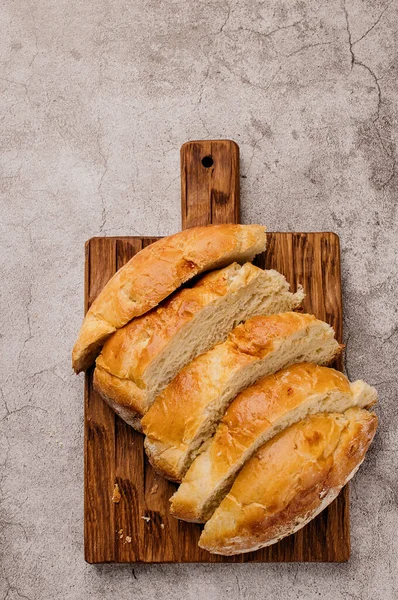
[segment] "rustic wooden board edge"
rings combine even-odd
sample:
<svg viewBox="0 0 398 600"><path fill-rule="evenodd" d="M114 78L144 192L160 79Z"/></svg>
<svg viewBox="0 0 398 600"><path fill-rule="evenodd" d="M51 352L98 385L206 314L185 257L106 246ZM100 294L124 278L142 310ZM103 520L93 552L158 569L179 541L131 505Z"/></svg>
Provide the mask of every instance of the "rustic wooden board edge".
<svg viewBox="0 0 398 600"><path fill-rule="evenodd" d="M87 252L90 243L94 240L113 240L117 241L146 240L157 240L164 236L143 236L134 235L130 236L93 236L87 240L84 244L85 251ZM275 232L267 230L267 235L278 234L282 234L313 235L311 234L329 235L335 238L338 244L338 249L340 254L340 236L336 233L328 230L303 232L281 231ZM340 262L339 265L340 268Z"/></svg>

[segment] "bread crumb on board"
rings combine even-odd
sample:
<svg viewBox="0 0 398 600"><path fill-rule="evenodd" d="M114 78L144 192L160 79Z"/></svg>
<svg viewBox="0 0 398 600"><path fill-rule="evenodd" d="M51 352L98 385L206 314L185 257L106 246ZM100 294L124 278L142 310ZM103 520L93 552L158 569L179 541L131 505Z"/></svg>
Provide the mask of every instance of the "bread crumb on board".
<svg viewBox="0 0 398 600"><path fill-rule="evenodd" d="M116 483L115 482L112 498L112 502L117 504L119 503L121 499L121 495L118 484Z"/></svg>
<svg viewBox="0 0 398 600"><path fill-rule="evenodd" d="M147 523L150 522L151 518L147 516L141 516L141 519L145 520Z"/></svg>
<svg viewBox="0 0 398 600"><path fill-rule="evenodd" d="M164 529L165 527L164 523L161 523L160 525L161 529Z"/></svg>
<svg viewBox="0 0 398 600"><path fill-rule="evenodd" d="M157 485L159 484L154 484L151 489L150 492L150 494L155 494L157 491L159 486Z"/></svg>
<svg viewBox="0 0 398 600"><path fill-rule="evenodd" d="M132 543L132 537L129 535L124 536L124 529L122 528L118 530L116 530L116 532L117 536L120 540L124 538L124 543Z"/></svg>

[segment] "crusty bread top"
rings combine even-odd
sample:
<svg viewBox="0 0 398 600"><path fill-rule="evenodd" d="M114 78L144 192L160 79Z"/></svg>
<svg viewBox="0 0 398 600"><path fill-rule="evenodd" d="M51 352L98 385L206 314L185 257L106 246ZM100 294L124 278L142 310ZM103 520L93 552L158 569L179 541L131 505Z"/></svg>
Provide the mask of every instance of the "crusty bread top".
<svg viewBox="0 0 398 600"><path fill-rule="evenodd" d="M274 315L254 317L234 329L225 342L216 346L211 350L199 356L185 367L171 382L159 396L142 420L143 431L149 437L178 446L184 443L185 437L190 438L190 426L196 427L196 419L201 407L206 405L208 397L213 389L223 388L223 382L228 381L232 372L256 359L261 359L272 351L274 343L318 320L313 315L288 312ZM195 410L192 405L193 397Z"/></svg>
<svg viewBox="0 0 398 600"><path fill-rule="evenodd" d="M234 261L243 262L252 260L254 256L265 249L266 241L265 227L258 225L215 225L213 226L192 228L162 239L147 247L137 254L113 276L93 303L86 315L72 354L72 364L76 372L86 369L91 365L106 339L114 332L135 317L142 315L168 296L181 285L199 273L226 265Z"/></svg>
<svg viewBox="0 0 398 600"><path fill-rule="evenodd" d="M333 499L362 461L376 431L377 417L364 409L352 408L343 414L335 413L313 415L287 429L265 444L242 469L230 491L207 523L198 544L213 553L232 554L254 550L272 543L296 530L318 512L324 498Z"/></svg>
<svg viewBox="0 0 398 600"><path fill-rule="evenodd" d="M134 381L140 387L146 387L143 375L148 366L180 329L201 309L217 299L225 295L228 291L233 291L232 286L238 287L264 271L248 262L244 267L234 263L225 268L206 274L192 287L181 289L158 307L132 321L119 330L107 340L96 362L97 366L118 377Z"/></svg>
<svg viewBox="0 0 398 600"><path fill-rule="evenodd" d="M322 412L343 412L354 406L364 407L368 408L377 401L377 391L362 381L351 384L343 374L333 369L310 363L292 364L274 374L262 378L255 384L241 392L233 401L220 422L215 434L204 451L195 459L185 476L181 485L171 499L171 511L174 516L184 520L203 522L209 519L213 510L228 490L236 473L257 449L269 439L287 427L311 414Z"/></svg>
<svg viewBox="0 0 398 600"><path fill-rule="evenodd" d="M298 363L281 370L276 373L263 378L256 383L239 394L229 407L219 425L224 425L223 429L228 430L238 445L257 434L258 427L264 419L269 424L278 419L280 415L289 411L303 402L311 394L321 394L333 391L338 391L350 394L350 383L344 374L334 369L310 363Z"/></svg>
<svg viewBox="0 0 398 600"><path fill-rule="evenodd" d="M283 415L288 413L305 402L312 395L323 395L335 392L339 392L351 396L350 383L344 374L334 369L310 363L300 363L291 365L275 374L262 378L255 384L241 392L232 402L221 421L214 437L211 442L211 453L212 469L221 474L234 458L234 454L239 455L243 448L247 448L258 435L268 428Z"/></svg>

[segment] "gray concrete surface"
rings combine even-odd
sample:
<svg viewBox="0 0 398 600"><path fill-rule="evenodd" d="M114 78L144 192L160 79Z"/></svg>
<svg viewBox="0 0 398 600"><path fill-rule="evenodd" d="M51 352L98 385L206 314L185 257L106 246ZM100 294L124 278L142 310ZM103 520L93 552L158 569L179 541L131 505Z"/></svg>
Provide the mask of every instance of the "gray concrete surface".
<svg viewBox="0 0 398 600"><path fill-rule="evenodd" d="M398 597L397 412L397 197L396 146L398 133L397 0L296 1L64 0L2 0L0 8L0 74L1 298L0 321L1 367L0 429L1 539L0 598L9 600L145 598L174 599L258 599L391 600ZM169 234L179 229L179 146L188 139L230 137L241 145L243 222L263 222L272 230L335 230L342 238L347 369L352 378L363 377L380 391L380 430L372 450L352 486L352 559L344 565L135 566L88 566L83 559L83 379L71 374L70 351L83 314L83 242L92 235Z"/></svg>

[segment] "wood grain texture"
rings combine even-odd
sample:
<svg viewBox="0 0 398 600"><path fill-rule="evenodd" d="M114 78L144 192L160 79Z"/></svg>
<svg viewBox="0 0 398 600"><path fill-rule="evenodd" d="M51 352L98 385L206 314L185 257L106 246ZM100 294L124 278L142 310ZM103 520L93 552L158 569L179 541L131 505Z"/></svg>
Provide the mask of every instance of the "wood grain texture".
<svg viewBox="0 0 398 600"><path fill-rule="evenodd" d="M214 140L210 141L191 141L184 144L181 148L181 168L182 230L194 226L222 223L239 223L240 197L239 174L239 148L236 143L230 140Z"/></svg>
<svg viewBox="0 0 398 600"><path fill-rule="evenodd" d="M310 561L338 562L348 560L350 550L348 485L328 508L302 530L271 547L256 552L233 557L214 556L198 548L197 544L201 530L201 526L178 521L169 515L169 499L176 487L155 473L145 457L143 449L143 437L118 418L91 388L91 372L86 375L85 430L85 557L89 563L116 562L277 562ZM342 318L339 249L339 239L334 233L268 233L268 252L258 257L255 263L264 268L274 268L284 274L294 290L302 283L307 293L304 303L304 310L324 319L334 327L338 340L342 341ZM115 271L141 248L158 238L94 238L87 243L86 267L87 279L86 298L92 300ZM121 501L115 505L111 500L115 482L120 487ZM123 529L122 539L116 532ZM126 542L127 535L132 541Z"/></svg>
<svg viewBox="0 0 398 600"><path fill-rule="evenodd" d="M88 562L95 562L99 555L103 562L115 562L114 510L111 501L115 476L115 417L114 413L94 390L92 384L92 378L93 368L87 371L85 378L85 557ZM86 247L85 309L87 311L92 302L116 270L116 240L109 240L105 238L96 238L89 241Z"/></svg>
<svg viewBox="0 0 398 600"><path fill-rule="evenodd" d="M217 563L318 561L337 562L348 560L350 551L348 485L326 510L302 530L269 548L233 557L211 555L197 546L202 526L178 521L169 515L169 498L177 487L155 473L145 456L142 436L118 418L92 389L92 369L86 374L85 391L85 559L91 563L118 562L206 562ZM258 257L255 263L264 268L274 268L284 274L295 291L300 283L307 293L303 308L330 323L335 329L338 341L342 341L342 314L339 239L334 233L269 233L267 254ZM213 223L239 222L239 150L232 141L187 142L181 150L182 206L182 228ZM109 278L139 250L157 239L145 237L121 237L117 238L93 238L86 243L85 284L85 307L86 311ZM111 502L115 483L119 486L121 497L119 504ZM204 167L201 162L205 156L212 156L212 167Z"/></svg>

